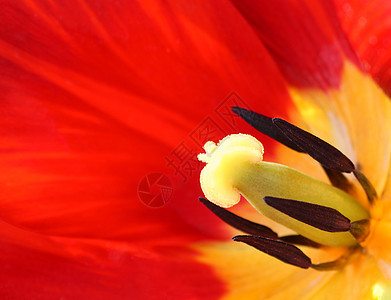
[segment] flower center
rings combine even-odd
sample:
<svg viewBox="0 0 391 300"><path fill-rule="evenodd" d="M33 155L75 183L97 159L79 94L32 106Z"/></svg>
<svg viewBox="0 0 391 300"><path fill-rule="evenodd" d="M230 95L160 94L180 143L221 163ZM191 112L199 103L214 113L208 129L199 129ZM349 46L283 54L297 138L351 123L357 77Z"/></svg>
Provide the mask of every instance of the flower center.
<svg viewBox="0 0 391 300"><path fill-rule="evenodd" d="M273 119L239 108L233 108L234 111L257 129L296 151L307 153L321 164L333 185L330 185L286 166L263 161L263 145L251 135L239 134L228 136L217 145L210 141L204 147L206 153L199 155L199 159L207 164L201 172L200 181L204 194L209 201L202 199L203 203L225 222L249 234L233 237L234 241L243 242L288 263L304 268L312 267L319 270L338 268L347 263L348 259L355 250L360 249L360 244L369 235L369 214L362 205L346 192L350 184L343 173L353 172L367 194L370 204L376 199L376 192L365 176L354 165L350 160L337 149L309 133L281 119ZM241 194L254 208L267 217L295 231L299 235L280 237L268 228L241 218L224 209L232 206L239 202ZM296 246L302 244L319 247L322 245L329 246L348 247L348 251L336 261L314 265L308 257Z"/></svg>

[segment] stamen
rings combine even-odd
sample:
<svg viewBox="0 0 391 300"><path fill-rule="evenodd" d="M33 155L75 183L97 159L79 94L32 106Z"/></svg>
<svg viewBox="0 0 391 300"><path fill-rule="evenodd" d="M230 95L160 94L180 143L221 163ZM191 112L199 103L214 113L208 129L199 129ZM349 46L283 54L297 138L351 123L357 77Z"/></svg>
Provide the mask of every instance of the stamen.
<svg viewBox="0 0 391 300"><path fill-rule="evenodd" d="M305 152L322 164L332 184L337 187L347 192L352 186L344 176L337 171L350 173L354 170L354 174L364 189L370 203L377 199L377 195L375 189L369 181L360 171L356 170L354 164L341 152L330 144L282 119L276 118L271 118L255 112L239 107L232 107L232 111L245 120L249 124L257 130L290 148L299 152Z"/></svg>
<svg viewBox="0 0 391 300"><path fill-rule="evenodd" d="M369 180L362 172L357 169L353 172L353 173L363 188L367 196L368 200L371 204L377 199L377 193L375 189Z"/></svg>
<svg viewBox="0 0 391 300"><path fill-rule="evenodd" d="M292 149L299 152L303 152L304 151L294 143L273 124L273 119L264 115L239 107L232 107L232 111L247 122L247 123L253 127L257 130L266 135L279 142Z"/></svg>
<svg viewBox="0 0 391 300"><path fill-rule="evenodd" d="M364 241L368 236L370 232L370 221L367 219L363 219L365 220L361 220L353 222L351 224L350 232L356 239L359 243Z"/></svg>
<svg viewBox="0 0 391 300"><path fill-rule="evenodd" d="M327 262L318 264L312 264L311 267L312 268L319 271L326 271L339 270L343 268L348 263L350 259L352 254L359 248L355 247L350 247L349 250L340 257L334 261Z"/></svg>
<svg viewBox="0 0 391 300"><path fill-rule="evenodd" d="M240 217L232 213L227 210L220 207L201 197L198 199L211 211L218 217L225 222L231 226L246 233L272 239L278 239L278 235L273 231L269 228L260 224L255 223Z"/></svg>
<svg viewBox="0 0 391 300"><path fill-rule="evenodd" d="M356 169L352 161L336 148L319 138L313 135L308 132L303 130L284 120L278 118L274 118L273 123L293 142L305 152L325 167L333 170L350 173Z"/></svg>
<svg viewBox="0 0 391 300"><path fill-rule="evenodd" d="M289 236L285 236L279 237L279 240L281 240L290 244L305 246L311 247L314 248L320 248L321 246L321 245L301 235L287 235Z"/></svg>
<svg viewBox="0 0 391 300"><path fill-rule="evenodd" d="M233 237L234 241L242 242L253 247L286 263L306 269L310 267L312 263L309 257L304 254L301 250L294 246L285 242L261 237L257 236L252 236L241 235Z"/></svg>
<svg viewBox="0 0 391 300"><path fill-rule="evenodd" d="M351 183L349 181L344 175L344 174L338 171L333 170L323 167L323 168L327 175L332 185L346 192L349 192L353 187Z"/></svg>
<svg viewBox="0 0 391 300"><path fill-rule="evenodd" d="M271 197L266 196L264 199L265 203L283 213L293 218L309 225L328 232L342 232L350 230L350 220L336 210L332 208L315 204L299 201L287 199Z"/></svg>
<svg viewBox="0 0 391 300"><path fill-rule="evenodd" d="M271 118L255 112L239 107L232 107L232 111L245 120L249 124L259 131L290 148L299 152L305 152L308 154L327 168L343 172L352 172L355 168L353 163L340 151L326 142L308 132L303 130L284 120L277 118Z"/></svg>

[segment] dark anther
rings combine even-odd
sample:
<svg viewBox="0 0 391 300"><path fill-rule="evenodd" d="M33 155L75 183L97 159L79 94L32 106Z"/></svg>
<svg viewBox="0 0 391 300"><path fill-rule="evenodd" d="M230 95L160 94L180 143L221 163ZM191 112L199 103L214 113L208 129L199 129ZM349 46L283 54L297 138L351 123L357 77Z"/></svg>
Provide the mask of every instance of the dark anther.
<svg viewBox="0 0 391 300"><path fill-rule="evenodd" d="M352 172L355 168L354 164L352 163L350 159L337 149L331 145L319 138L306 131L303 130L284 120L278 118L274 118L273 123L293 142L305 152L325 167L329 169L335 170L343 172Z"/></svg>
<svg viewBox="0 0 391 300"><path fill-rule="evenodd" d="M279 211L297 220L324 231L333 232L341 232L348 231L351 225L349 219L336 210L332 208L310 203L294 200L271 197L264 197L265 203Z"/></svg>
<svg viewBox="0 0 391 300"><path fill-rule="evenodd" d="M232 107L232 111L246 121L246 122L257 130L266 135L277 141L294 150L300 152L304 151L300 148L282 133L281 130L276 127L273 123L272 118L263 115L240 107Z"/></svg>
<svg viewBox="0 0 391 300"><path fill-rule="evenodd" d="M353 186L345 176L344 174L338 171L333 170L323 167L323 168L327 175L332 185L348 193L353 187Z"/></svg>
<svg viewBox="0 0 391 300"><path fill-rule="evenodd" d="M257 236L252 236L241 235L233 237L234 241L242 242L255 248L282 261L295 266L306 269L311 266L311 261L309 257L304 254L301 250L294 246L288 243L271 239L261 237Z"/></svg>
<svg viewBox="0 0 391 300"><path fill-rule="evenodd" d="M279 240L281 240L290 244L305 246L315 248L320 248L321 246L321 245L301 235L287 235L289 236L285 236L279 237Z"/></svg>
<svg viewBox="0 0 391 300"><path fill-rule="evenodd" d="M269 228L260 224L255 223L240 217L232 213L225 209L220 207L205 199L199 196L199 200L211 211L218 217L226 223L235 228L241 231L249 234L261 236L272 239L278 239L278 235L273 231Z"/></svg>
<svg viewBox="0 0 391 300"><path fill-rule="evenodd" d="M353 173L363 188L367 196L369 203L373 204L372 203L377 199L377 194L375 189L371 183L365 175L357 169L353 172Z"/></svg>
<svg viewBox="0 0 391 300"><path fill-rule="evenodd" d="M361 220L353 222L352 222L350 230L350 233L355 237L358 242L363 242L368 236L370 232L370 221L367 219L363 219L365 220Z"/></svg>
<svg viewBox="0 0 391 300"><path fill-rule="evenodd" d="M249 124L259 131L290 148L299 152L303 152L307 153L326 168L342 172L352 172L355 168L354 164L344 154L334 147L321 139L313 135L306 131L301 129L286 121L278 118L271 118L255 112L238 107L232 107L232 111L245 120Z"/></svg>

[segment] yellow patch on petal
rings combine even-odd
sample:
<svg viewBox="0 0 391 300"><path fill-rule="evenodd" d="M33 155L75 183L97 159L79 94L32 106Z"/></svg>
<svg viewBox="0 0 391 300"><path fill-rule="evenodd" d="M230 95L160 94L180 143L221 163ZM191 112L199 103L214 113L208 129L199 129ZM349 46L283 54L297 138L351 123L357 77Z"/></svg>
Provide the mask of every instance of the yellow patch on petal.
<svg viewBox="0 0 391 300"><path fill-rule="evenodd" d="M369 236L363 245L366 249L369 255L373 257L379 262L379 266L386 276L391 280L391 253L390 249L391 241L391 220L387 220L382 218L382 219L372 221L371 232Z"/></svg>
<svg viewBox="0 0 391 300"><path fill-rule="evenodd" d="M336 299L390 299L391 293L391 283L381 262L367 253L356 253L350 258L351 262L342 269L337 271L318 271L311 269L303 270L279 261L246 245L236 244L229 242L219 243L200 243L193 246L200 254L198 261L213 266L217 274L226 284L227 294L221 299L228 300L244 299L248 300L255 299ZM327 248L322 250L303 247L303 251L316 263L333 260L343 254L343 248Z"/></svg>
<svg viewBox="0 0 391 300"><path fill-rule="evenodd" d="M356 66L346 61L342 75L341 84L338 89L332 89L325 92L320 90L291 88L290 93L304 122L307 126L306 129L335 146L354 161L356 165L371 181L379 194L383 193L390 163L391 143L391 101L377 85L369 75L364 75ZM293 123L301 125L294 120Z"/></svg>
<svg viewBox="0 0 391 300"><path fill-rule="evenodd" d="M355 261L344 268L340 271L335 273L328 281L319 286L319 290L308 299L344 299L348 300L365 299L384 299L382 300L391 299L391 282L384 274L380 268L376 259L364 253L365 254L356 254Z"/></svg>
<svg viewBox="0 0 391 300"><path fill-rule="evenodd" d="M223 299L228 300L244 299L248 300L255 299L304 299L315 292L324 283L328 282L335 272L321 272L311 269L300 269L296 267L288 265L276 259L258 251L246 245L237 244L232 242L223 242L219 243L199 243L193 247L201 254L198 258L200 262L213 266L218 276L226 283L227 293ZM340 248L331 248L327 251L323 250L318 250L304 247L304 252L310 256L312 256L315 263L329 259L331 260L337 258L344 250Z"/></svg>

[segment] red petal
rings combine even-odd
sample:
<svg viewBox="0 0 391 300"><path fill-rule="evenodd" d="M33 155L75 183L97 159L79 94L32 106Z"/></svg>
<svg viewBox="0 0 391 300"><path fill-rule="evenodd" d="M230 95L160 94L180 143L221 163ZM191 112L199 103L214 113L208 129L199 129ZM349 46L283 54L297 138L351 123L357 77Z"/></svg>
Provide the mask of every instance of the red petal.
<svg viewBox="0 0 391 300"><path fill-rule="evenodd" d="M233 1L235 4L274 57L286 79L292 84L299 87L312 87L324 89L339 87L344 55L357 64L357 59L340 27L336 12L332 4L326 1L316 1L312 0L306 1L299 0L285 1Z"/></svg>
<svg viewBox="0 0 391 300"><path fill-rule="evenodd" d="M140 246L132 242L125 242L85 239L49 238L17 229L2 222L0 226L0 250L2 254L0 258L0 279L2 283L0 294L1 299L59 299L63 298L72 299L161 299L165 298L176 299L218 299L223 292L223 287L212 272L207 267L195 262L196 252L179 245L174 244L163 246L156 244Z"/></svg>
<svg viewBox="0 0 391 300"><path fill-rule="evenodd" d="M341 23L351 42L363 62L365 70L369 72L380 86L384 89L387 94L391 96L391 52L389 51L391 44L391 2L382 0L369 1L363 0L348 0L350 1L335 0L338 10Z"/></svg>
<svg viewBox="0 0 391 300"><path fill-rule="evenodd" d="M180 142L188 139L191 133L204 118L210 116L224 126L226 132L233 131L213 112L228 93L235 90L253 108L266 106L259 99L273 99L269 106L276 106L283 115L285 108L277 102L288 98L283 80L266 51L231 4L210 4L200 7L173 4L163 7L127 2L117 6L109 2L92 2L68 1L62 5L44 1L30 2L27 7L11 0L4 8L0 19L4 29L1 36L2 79L5 98L2 105L2 136L9 154L4 159L2 175L7 182L2 190L9 196L0 203L2 217L10 222L47 233L78 236L127 237L142 220L148 222L156 219L175 220L174 216L190 214L195 216L189 223L200 224L205 211L197 202L199 193L197 174L184 184L178 178L174 198L164 211L150 211L135 196L138 183L147 174L153 172L171 173L165 158ZM162 232L179 226L163 225ZM193 146L193 151L200 151L200 145ZM185 226L179 232L189 232Z"/></svg>
<svg viewBox="0 0 391 300"><path fill-rule="evenodd" d="M7 280L10 295L37 293L51 280L55 282L52 295L61 295L61 289L70 290L76 285L81 298L99 298L97 285L102 285L102 295L113 293L118 279L124 292L144 281L134 298L144 298L147 289L157 294L156 298L165 298L168 283L174 298L217 297L221 291L219 282L206 267L197 263L195 254L186 249L191 242L222 236L215 220L197 200L200 193L197 172L184 182L168 168L166 159L180 142L187 143L194 152L201 150L191 137L202 121L212 119L225 134L234 131L252 131L245 124L232 128L219 109L225 97L235 91L253 109L285 115L289 108L283 105L289 97L282 77L269 54L231 3L209 3L196 6L189 3L179 5L175 0L163 7L155 2L114 2L108 1L29 1L23 2L5 1L0 12L0 24L3 29L0 35L0 76L2 100L0 106L0 133L2 149L0 176L2 195L0 202L0 218L10 223L45 235L68 236L56 239L54 246L38 235L21 236L17 233L4 236L4 259L12 269ZM175 196L161 209L149 208L138 199L137 188L144 176L154 172L171 175ZM202 290L192 293L201 281L215 289L210 294ZM199 274L187 281L192 270ZM138 259L145 250L150 257ZM25 244L30 241L40 244L34 247ZM130 250L128 241L138 245ZM221 131L214 138L223 137ZM38 277L33 281L29 275Z"/></svg>

